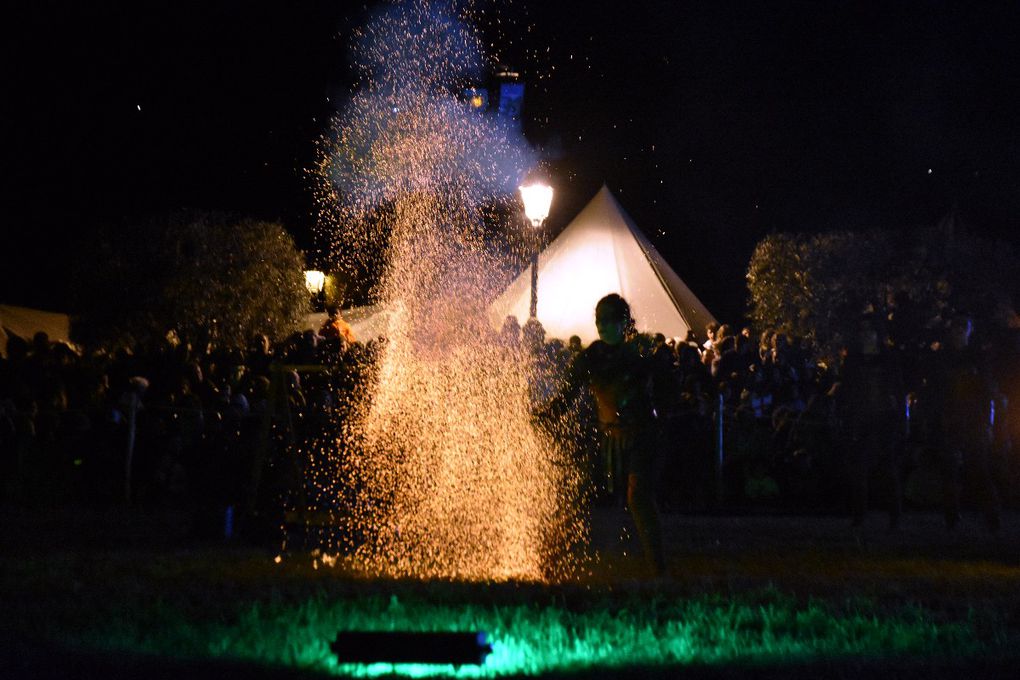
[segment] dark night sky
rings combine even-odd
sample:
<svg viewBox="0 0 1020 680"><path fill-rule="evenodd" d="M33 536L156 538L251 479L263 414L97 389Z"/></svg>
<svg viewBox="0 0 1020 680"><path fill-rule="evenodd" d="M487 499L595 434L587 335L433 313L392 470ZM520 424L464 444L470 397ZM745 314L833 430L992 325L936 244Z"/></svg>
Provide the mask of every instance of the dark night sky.
<svg viewBox="0 0 1020 680"><path fill-rule="evenodd" d="M937 222L954 205L974 230L1018 243L1020 217L1020 67L1017 52L1020 7L1017 3L681 2L614 3L519 0L499 10L502 28L516 39L490 36L526 80L525 131L533 143L562 153L553 165L557 196L550 227L562 227L605 180L664 255L718 316L734 318L744 306L743 272L755 242L770 231L881 227L908 229ZM5 18L6 166L18 177L7 185L0 301L61 309L75 247L103 221L125 222L178 207L216 208L283 220L304 248L311 247L312 204L303 172L313 158L313 143L348 89L347 35L367 14L361 2L240 3L62 3L26 3Z"/></svg>

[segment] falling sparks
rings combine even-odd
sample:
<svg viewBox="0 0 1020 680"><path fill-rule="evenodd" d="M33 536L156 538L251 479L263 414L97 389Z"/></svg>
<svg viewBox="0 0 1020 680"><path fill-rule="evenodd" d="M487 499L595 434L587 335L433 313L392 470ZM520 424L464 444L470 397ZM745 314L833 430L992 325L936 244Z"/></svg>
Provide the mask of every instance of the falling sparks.
<svg viewBox="0 0 1020 680"><path fill-rule="evenodd" d="M353 57L361 81L320 145L315 177L317 201L336 257L347 272L380 272L373 297L390 312L388 334L373 375L360 392L345 423L338 423L339 443L324 456L341 472L334 478L319 473L315 478L323 494L348 495L338 549L354 555L354 561L369 573L426 578L547 580L565 577L575 565L573 548L583 545L587 529L576 511L581 474L548 435L532 426L528 354L497 342L487 319L487 303L498 290L506 264L483 240L484 212L507 201L536 158L510 121L479 115L453 94L487 65L477 31L468 23L472 10L449 1L410 0L391 4L360 30Z"/></svg>

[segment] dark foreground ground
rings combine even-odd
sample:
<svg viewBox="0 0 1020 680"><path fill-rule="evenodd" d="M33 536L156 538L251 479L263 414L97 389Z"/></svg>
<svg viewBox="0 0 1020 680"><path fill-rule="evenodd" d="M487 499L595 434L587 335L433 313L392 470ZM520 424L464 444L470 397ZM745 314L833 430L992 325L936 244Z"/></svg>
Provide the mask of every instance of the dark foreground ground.
<svg viewBox="0 0 1020 680"><path fill-rule="evenodd" d="M364 601L382 597L407 601L480 602L492 607L547 606L566 613L605 606L609 620L647 606L651 621L672 603L687 600L768 607L818 603L842 611L860 601L873 618L913 611L933 626L957 626L966 633L933 636L924 653L853 652L782 658L755 656L666 664L617 664L543 673L576 677L915 677L919 678L1020 677L1020 513L1007 513L999 533L988 534L977 516L967 517L950 533L935 513L908 513L898 531L890 531L877 513L859 530L852 530L845 518L779 515L702 516L666 515L664 522L670 577L656 580L645 579L632 529L621 510L600 510L594 517L592 542L603 557L581 583L553 586L517 584L445 584L360 580L313 563L309 555L296 554L277 564L278 545L192 539L186 514L68 509L46 512L5 509L0 524L0 677L207 678L323 677L323 669L305 665L257 662L249 657L176 655L160 637L168 626L175 630L171 638L201 649L203 631L249 625L259 609L333 600ZM819 634L794 627L784 633L794 637ZM316 608L304 608L301 621L316 616Z"/></svg>

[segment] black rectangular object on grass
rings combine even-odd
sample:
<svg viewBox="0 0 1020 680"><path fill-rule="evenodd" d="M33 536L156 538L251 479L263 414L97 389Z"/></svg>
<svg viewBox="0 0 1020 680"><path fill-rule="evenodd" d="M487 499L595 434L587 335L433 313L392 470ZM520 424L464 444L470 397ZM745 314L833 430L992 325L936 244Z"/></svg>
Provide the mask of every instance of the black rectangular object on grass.
<svg viewBox="0 0 1020 680"><path fill-rule="evenodd" d="M412 663L464 665L469 664L482 665L492 649L484 632L412 632L390 631L373 632L350 631L339 633L331 648L340 663Z"/></svg>

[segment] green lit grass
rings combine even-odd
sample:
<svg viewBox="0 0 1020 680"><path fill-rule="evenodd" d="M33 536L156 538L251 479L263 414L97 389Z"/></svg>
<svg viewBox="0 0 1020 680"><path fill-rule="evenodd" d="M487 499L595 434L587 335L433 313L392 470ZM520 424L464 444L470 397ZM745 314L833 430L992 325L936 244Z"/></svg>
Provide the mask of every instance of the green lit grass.
<svg viewBox="0 0 1020 680"><path fill-rule="evenodd" d="M871 657L933 656L951 648L956 655L973 656L983 651L973 626L965 622L934 623L930 614L916 607L893 613L877 611L873 603L858 602L840 609L819 601L799 604L776 593L765 593L762 598L643 599L635 597L617 601L596 597L585 603L587 611L522 603L494 606L467 604L446 606L425 601L376 597L338 602L320 594L297 604L273 603L245 608L233 624L196 626L177 621L158 639L137 640L127 636L121 642L150 652L222 657L367 677L378 674L492 676L637 666L668 666L766 661L802 662L821 657ZM327 647L339 629L376 630L482 630L489 632L495 649L483 668L376 664L371 666L338 665Z"/></svg>
<svg viewBox="0 0 1020 680"><path fill-rule="evenodd" d="M364 579L342 567L326 568L309 554L296 554L276 565L275 554L252 548L161 542L111 548L71 526L48 537L37 531L22 533L16 550L0 552L0 639L23 640L36 651L34 661L60 669L95 660L98 675L110 675L140 659L146 669L204 669L197 677L221 677L223 667L276 675L278 670L321 677L390 675L494 677L541 674L658 677L762 668L793 677L821 677L830 666L898 678L904 666L928 679L964 677L960 669L983 667L978 676L1012 677L1020 655L1020 577L1014 533L984 544L969 536L954 539L921 516L903 536L871 531L864 543L840 539L826 520L673 519L672 580L653 584L640 580L641 561L610 550L581 583L553 586L520 583L482 584ZM495 648L484 667L400 666L338 666L328 647L338 631L343 630L485 630ZM7 523L8 535L22 524Z"/></svg>
<svg viewBox="0 0 1020 680"><path fill-rule="evenodd" d="M61 584L69 593L47 592L46 616L35 621L38 631L74 648L109 653L129 653L176 659L244 662L327 674L363 676L384 675L488 677L593 671L640 667L678 668L686 665L769 664L806 664L815 660L933 658L950 653L956 658L974 658L1002 652L1008 636L993 616L970 612L947 614L909 602L885 603L874 597L796 597L771 586L731 593L672 591L643 584L549 587L519 584L495 585L366 581L298 564L275 566L268 557L209 560L194 556L176 559L165 557L147 563L109 562L102 569L103 582L81 587L82 567L73 561L52 560L34 572L40 597L45 585ZM495 649L484 666L338 665L328 646L339 630L487 631ZM26 571L27 595L33 587L32 575ZM73 595L73 605L62 596Z"/></svg>

